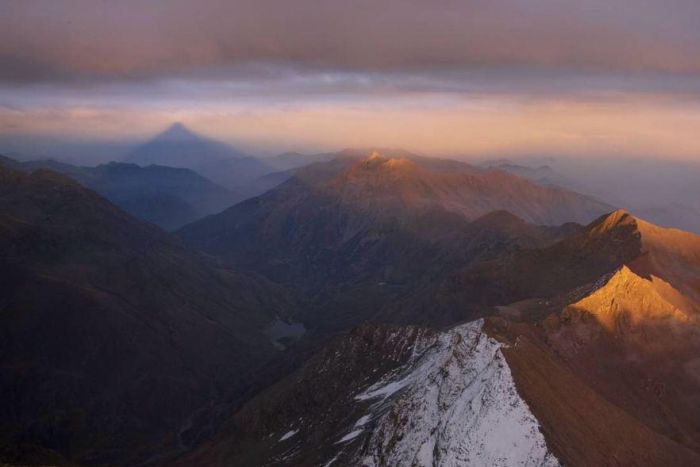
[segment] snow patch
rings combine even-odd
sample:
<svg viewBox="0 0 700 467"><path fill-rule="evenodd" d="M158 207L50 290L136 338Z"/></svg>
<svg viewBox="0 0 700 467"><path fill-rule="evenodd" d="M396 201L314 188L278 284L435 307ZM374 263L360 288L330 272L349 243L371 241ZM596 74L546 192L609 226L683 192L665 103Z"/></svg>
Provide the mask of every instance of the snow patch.
<svg viewBox="0 0 700 467"><path fill-rule="evenodd" d="M299 430L290 430L281 437L278 442L281 442L286 440L297 434Z"/></svg>
<svg viewBox="0 0 700 467"><path fill-rule="evenodd" d="M354 439L361 434L364 430L362 429L357 429L347 434L334 444L339 444L344 443L350 441Z"/></svg>
<svg viewBox="0 0 700 467"><path fill-rule="evenodd" d="M408 384L410 380L406 379L405 380L397 381L384 385L381 382L374 385L364 392L356 396L355 399L360 401L365 400L381 398L384 399L388 398L400 390Z"/></svg>
<svg viewBox="0 0 700 467"><path fill-rule="evenodd" d="M371 417L370 415L366 415L357 420L354 426L356 428L361 427L365 425L370 421Z"/></svg>
<svg viewBox="0 0 700 467"><path fill-rule="evenodd" d="M339 459L340 453L338 453L338 454L328 461L324 466L325 467L329 467ZM342 451L341 452L342 454Z"/></svg>

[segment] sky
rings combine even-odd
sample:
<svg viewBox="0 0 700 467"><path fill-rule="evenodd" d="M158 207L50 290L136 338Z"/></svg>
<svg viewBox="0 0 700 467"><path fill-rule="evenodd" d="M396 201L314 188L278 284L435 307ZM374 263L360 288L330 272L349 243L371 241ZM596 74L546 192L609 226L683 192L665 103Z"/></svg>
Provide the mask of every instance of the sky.
<svg viewBox="0 0 700 467"><path fill-rule="evenodd" d="M175 121L253 152L309 151L372 146L402 147L429 155L569 155L573 157L646 157L686 160L700 160L700 3L696 0L294 0L136 0L5 0L0 3L0 142L66 140L107 142L144 140Z"/></svg>

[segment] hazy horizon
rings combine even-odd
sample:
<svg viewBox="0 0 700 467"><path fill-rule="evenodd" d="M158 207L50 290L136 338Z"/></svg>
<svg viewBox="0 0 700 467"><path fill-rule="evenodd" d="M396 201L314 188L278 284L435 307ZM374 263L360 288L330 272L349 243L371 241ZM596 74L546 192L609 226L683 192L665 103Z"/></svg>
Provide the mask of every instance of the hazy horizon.
<svg viewBox="0 0 700 467"><path fill-rule="evenodd" d="M250 141L243 138L227 138L184 123L178 120L174 120L162 127L157 127L154 131L137 135L130 135L95 138L66 135L36 134L17 133L13 134L0 134L0 154L22 160L53 159L64 162L91 165L112 161L120 161L137 147L146 143L176 124L182 124L189 130L202 137L223 143L249 156L263 159L293 152L310 155L336 153L346 150L397 149L421 156L451 159L472 163L479 163L498 160L509 161L531 167L547 164L552 161L589 163L631 162L638 161L670 163L676 165L700 166L700 158L673 157L651 152L643 152L626 154L613 151L596 154L568 151L557 152L537 151L508 151L459 152L424 151L408 145L373 144L372 140L359 144L329 144L273 143L262 141Z"/></svg>

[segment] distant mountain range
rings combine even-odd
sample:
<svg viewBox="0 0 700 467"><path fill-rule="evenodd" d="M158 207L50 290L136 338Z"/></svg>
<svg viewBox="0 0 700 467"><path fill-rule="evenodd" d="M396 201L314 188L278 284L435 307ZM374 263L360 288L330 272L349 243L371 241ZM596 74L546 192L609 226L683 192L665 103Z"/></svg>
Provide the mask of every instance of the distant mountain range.
<svg viewBox="0 0 700 467"><path fill-rule="evenodd" d="M19 162L8 158L3 158L0 163L9 167L25 171L40 169L50 169L64 174L79 182L84 186L94 190L134 216L155 224L168 230L173 230L193 221L231 206L242 199L242 195L217 185L189 169L184 169L154 165L143 167L132 164L113 162L95 167L76 166L51 160Z"/></svg>

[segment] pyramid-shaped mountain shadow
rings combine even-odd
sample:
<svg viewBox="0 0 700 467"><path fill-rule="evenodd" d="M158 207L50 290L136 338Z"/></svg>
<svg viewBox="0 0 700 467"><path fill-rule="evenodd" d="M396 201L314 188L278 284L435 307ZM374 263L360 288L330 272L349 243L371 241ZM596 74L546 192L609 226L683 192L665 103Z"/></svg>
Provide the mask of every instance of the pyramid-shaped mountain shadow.
<svg viewBox="0 0 700 467"><path fill-rule="evenodd" d="M229 145L201 135L189 129L181 123L176 123L171 126L145 143L135 149L126 157L125 161L143 166L147 166L152 164L190 169L219 184L226 188L232 189L249 183L251 179L256 179L274 170L258 159L248 155Z"/></svg>

